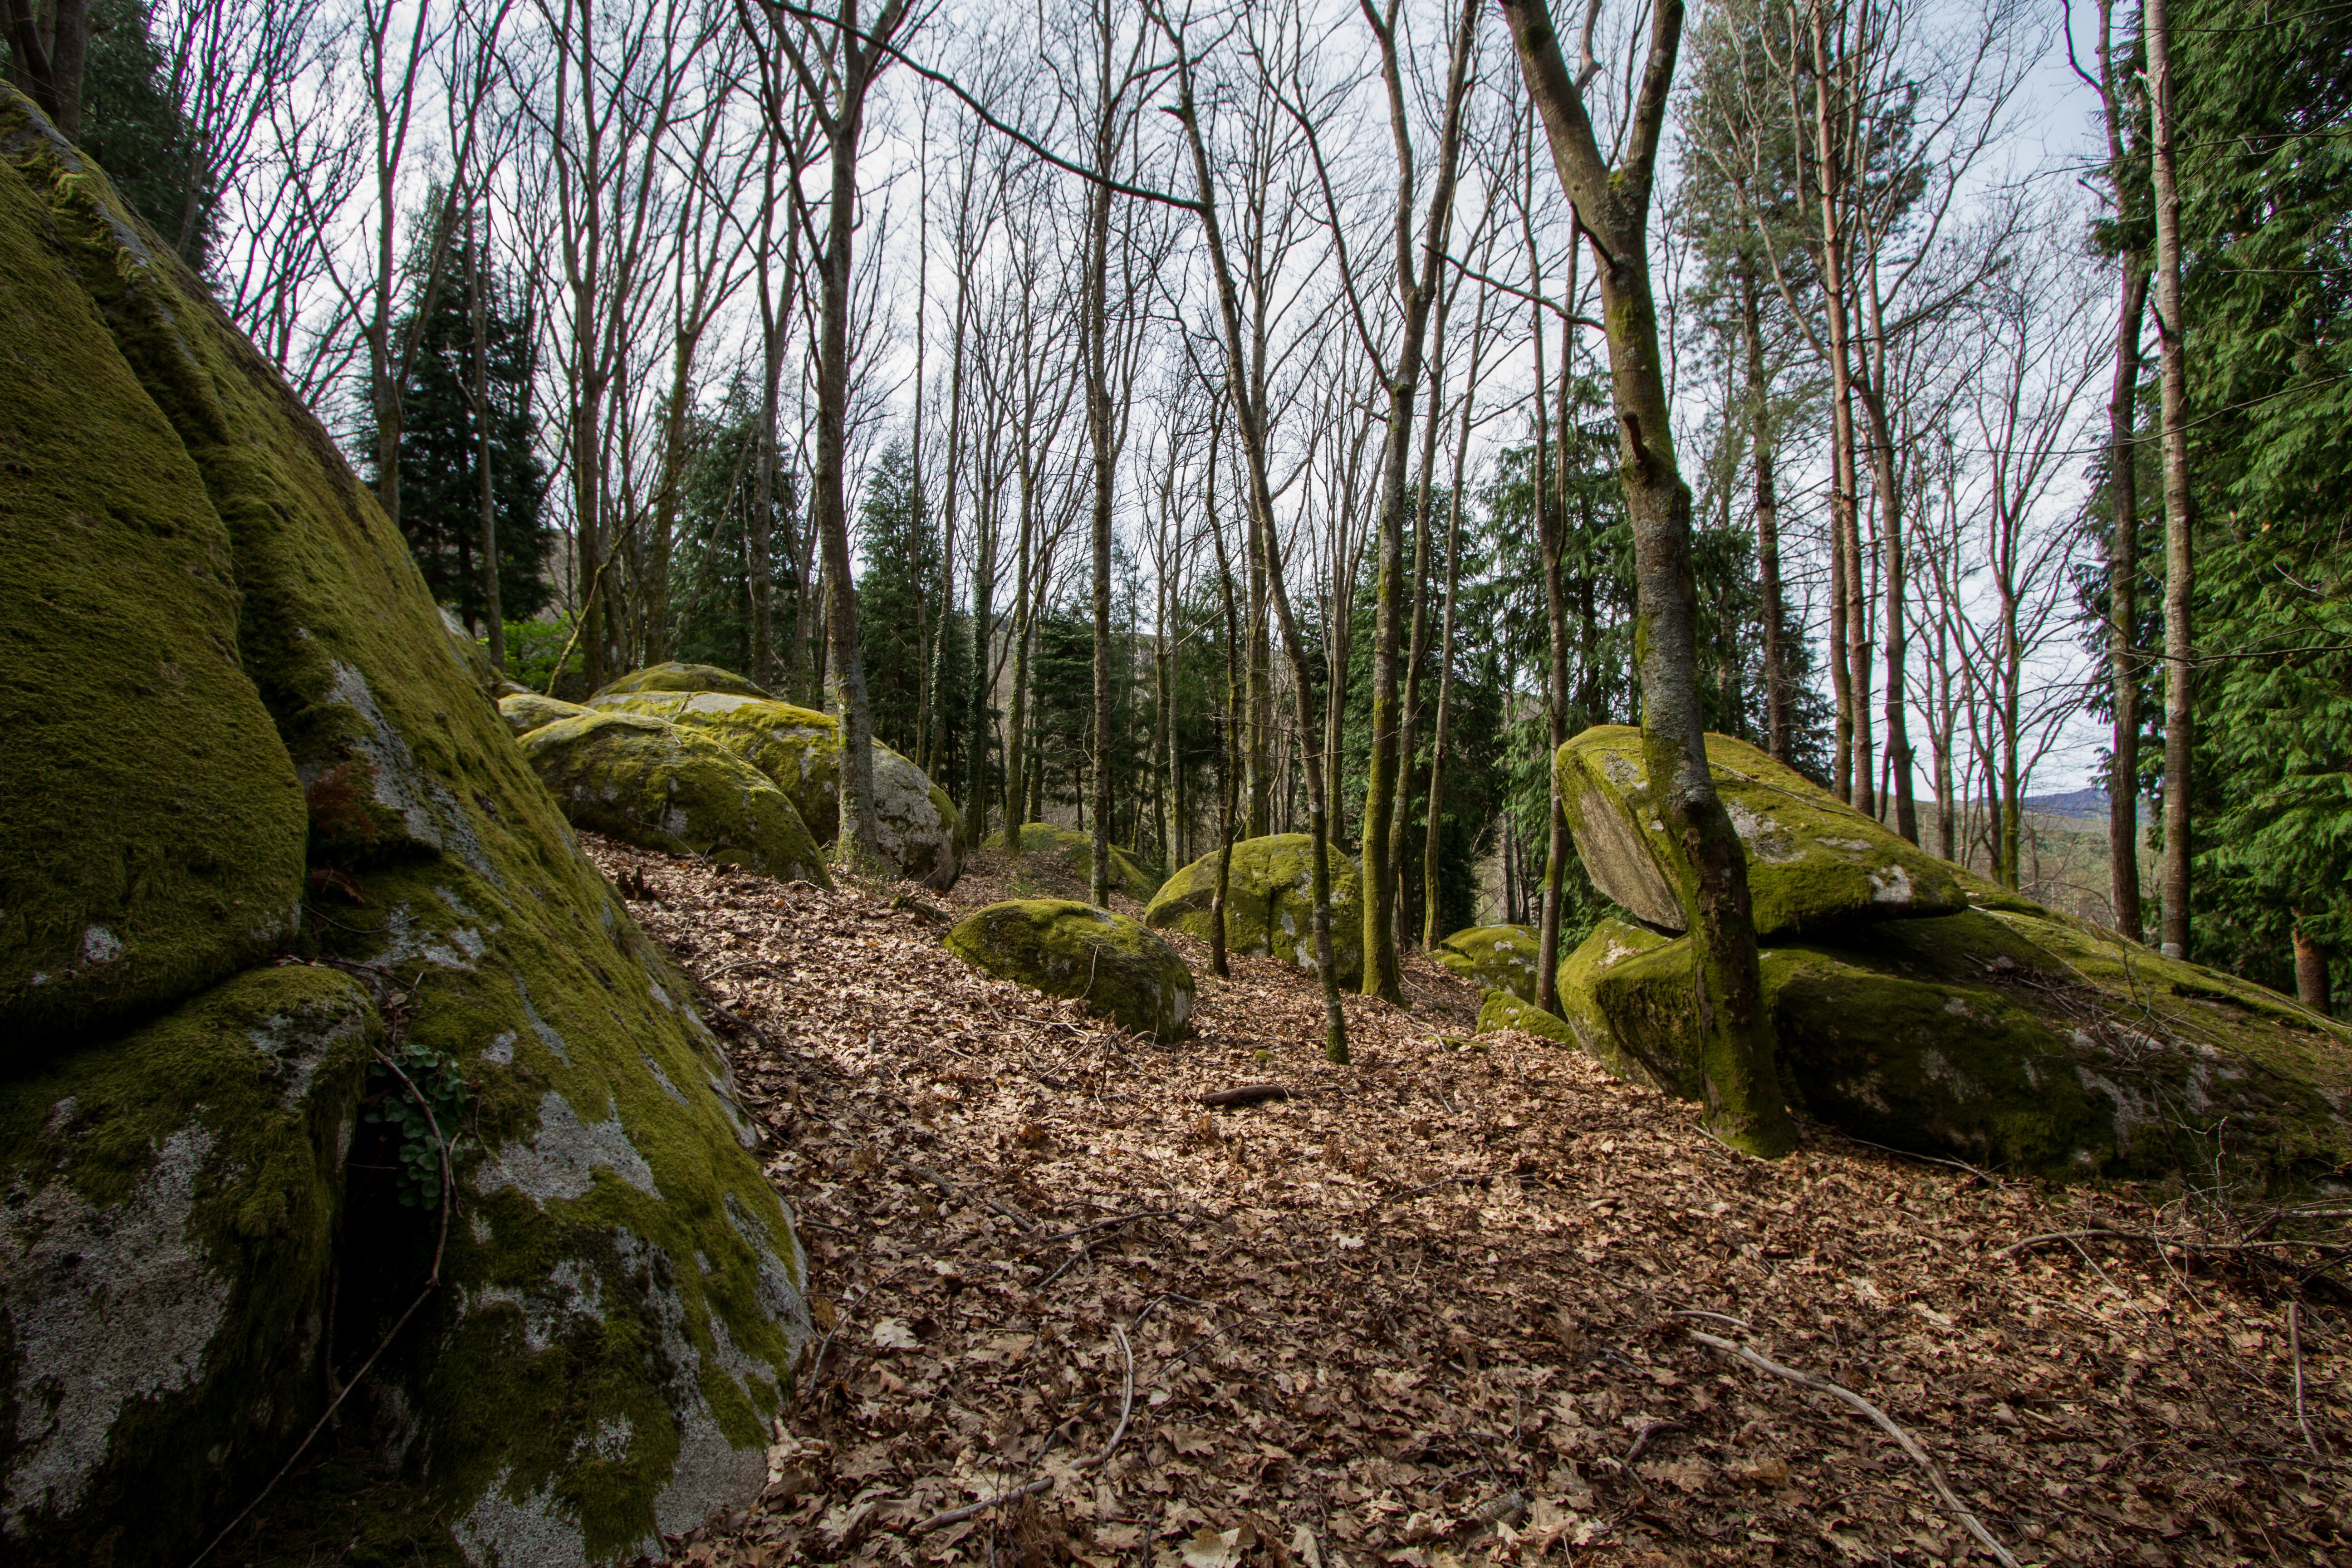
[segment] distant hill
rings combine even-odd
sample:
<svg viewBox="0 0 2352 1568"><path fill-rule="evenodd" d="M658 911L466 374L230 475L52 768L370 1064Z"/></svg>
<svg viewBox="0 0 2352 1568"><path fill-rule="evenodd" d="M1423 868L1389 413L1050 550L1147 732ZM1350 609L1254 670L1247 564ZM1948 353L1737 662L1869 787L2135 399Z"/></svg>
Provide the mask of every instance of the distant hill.
<svg viewBox="0 0 2352 1568"><path fill-rule="evenodd" d="M2104 822L2109 811L2109 799L2103 788L2088 787L2065 793L2025 797L2023 804L2028 812L2050 816L2094 818Z"/></svg>

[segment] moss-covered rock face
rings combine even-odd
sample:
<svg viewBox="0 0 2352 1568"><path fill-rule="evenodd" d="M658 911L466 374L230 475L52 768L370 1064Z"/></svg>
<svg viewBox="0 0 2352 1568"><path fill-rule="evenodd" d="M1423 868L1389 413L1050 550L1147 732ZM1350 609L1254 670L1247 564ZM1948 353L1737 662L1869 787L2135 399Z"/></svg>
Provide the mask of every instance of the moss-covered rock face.
<svg viewBox="0 0 2352 1568"><path fill-rule="evenodd" d="M2210 1167L2210 1129L2226 1118L2231 1178L2286 1190L2314 1181L2352 1159L2352 1032L2300 1016L2285 999L2238 994L2241 984L2057 921L1974 912L1862 927L1836 942L1768 946L1760 968L1780 1077L1795 1107L1876 1143L2054 1176L2130 1176ZM1692 942L1609 921L1561 969L1561 989L1580 1040L1616 1069L1691 1100L1702 1092L1688 1043L1695 1037Z"/></svg>
<svg viewBox="0 0 2352 1568"><path fill-rule="evenodd" d="M765 774L789 796L819 845L832 845L838 837L841 741L837 719L812 710L731 692L618 692L609 689L592 702L593 709L660 718L709 737ZM906 757L876 741L874 752L877 837L883 854L898 874L943 890L952 887L961 868L958 846L959 815L948 796Z"/></svg>
<svg viewBox="0 0 2352 1568"><path fill-rule="evenodd" d="M229 979L141 1030L69 1053L34 1074L0 1084L0 1409L14 1426L0 1496L0 1538L34 1559L100 1563L127 1520L157 1515L199 1521L240 1505L298 1436L322 1318L342 1195L344 1152L380 1020L366 989L345 973L301 965L257 969Z"/></svg>
<svg viewBox="0 0 2352 1568"><path fill-rule="evenodd" d="M293 765L237 654L238 579L228 536L194 462L121 356L85 293L43 236L47 221L38 192L0 168L0 1069L17 1070L90 1030L153 1009L254 962L294 931L303 886L306 807Z"/></svg>
<svg viewBox="0 0 2352 1568"><path fill-rule="evenodd" d="M1093 860L1091 834L1039 822L1024 824L1021 830L1022 854L1054 858L1074 879L1090 884ZM1160 885L1160 880L1128 851L1115 844L1110 847L1111 887L1139 903L1148 902Z"/></svg>
<svg viewBox="0 0 2352 1568"><path fill-rule="evenodd" d="M1832 930L1881 920L1953 913L1969 906L1951 866L1906 842L1747 743L1710 733L1706 742L1715 783L1745 847L1754 920L1759 937ZM1648 788L1638 729L1603 725L1586 731L1562 745L1556 759L1558 782L1580 857L1598 888L1643 921L1670 932L1685 929L1677 889L1684 881L1682 851L1664 825Z"/></svg>
<svg viewBox="0 0 2352 1568"><path fill-rule="evenodd" d="M1507 991L1530 1005L1536 1000L1540 945L1537 933L1521 924L1467 928L1445 937L1430 955L1452 973L1480 986Z"/></svg>
<svg viewBox="0 0 2352 1568"><path fill-rule="evenodd" d="M713 741L667 721L625 713L585 710L531 730L519 737L522 752L574 826L666 853L703 856L782 879L832 886L824 858L789 800L766 776Z"/></svg>
<svg viewBox="0 0 2352 1568"><path fill-rule="evenodd" d="M514 733L520 736L548 724L590 712L589 709L533 692L520 691L501 696L498 704L500 716Z"/></svg>
<svg viewBox="0 0 2352 1568"><path fill-rule="evenodd" d="M767 1427L808 1329L792 1223L755 1162L718 1044L688 1010L686 985L584 858L490 702L466 674L408 553L318 424L186 272L21 95L0 86L0 327L14 353L0 486L38 471L48 496L109 497L106 515L206 521L182 481L192 466L209 512L210 563L160 532L138 547L213 598L148 584L150 652L122 652L121 618L76 614L58 628L90 668L142 661L153 682L56 680L88 726L136 737L152 714L177 714L146 746L167 782L142 805L166 811L181 781L204 781L175 836L142 817L171 854L236 857L241 876L289 856L247 934L146 998L161 1019L128 1035L91 1013L52 1042L46 1078L11 1059L0 1104L0 1156L10 1192L0 1268L0 1552L11 1564L88 1563L97 1539L118 1568L181 1563L264 1482L323 1406L319 1247L334 1249L337 1361L345 1376L420 1294L436 1243L430 1215L398 1205L344 1142L381 1131L350 1116L370 1019L347 975L407 1046L455 1058L469 1086L457 1209L436 1286L341 1410L342 1447L382 1454L414 1519L445 1521L453 1551L510 1567L627 1561L764 1485ZM70 517L12 494L0 517L0 603L43 574ZM83 775L8 774L23 820L103 836ZM82 423L96 395L143 419L149 450L88 449L38 417L45 395ZM318 903L297 952L341 967L213 973L280 940L305 869ZM28 317L86 356L84 370L40 371ZM100 1361L74 1321L93 1280L111 1291ZM134 900L172 893L168 858L131 885ZM206 824L213 806L252 809L263 828ZM236 728L238 675L268 722ZM19 964L31 927L8 929L4 962ZM109 488L134 468L155 479L131 491ZM11 848L41 837L8 819ZM203 646L226 670L190 668Z"/></svg>
<svg viewBox="0 0 2352 1568"><path fill-rule="evenodd" d="M1571 1047L1581 1043L1568 1023L1540 1008L1511 990L1493 988L1485 992L1477 1019L1477 1029L1481 1034L1507 1029L1523 1032Z"/></svg>
<svg viewBox="0 0 2352 1568"><path fill-rule="evenodd" d="M719 692L767 700L772 694L746 678L712 666L671 661L649 667L625 675L598 690L596 697L662 692Z"/></svg>
<svg viewBox="0 0 2352 1568"><path fill-rule="evenodd" d="M1189 967L1172 947L1134 920L1072 900L1020 900L985 906L953 926L944 940L949 950L984 973L1057 995L1078 998L1129 1032L1150 1034L1163 1044L1179 1039L1189 1030L1194 984Z"/></svg>
<svg viewBox="0 0 2352 1568"><path fill-rule="evenodd" d="M1314 905L1311 836L1290 833L1244 840L1234 844L1226 910L1226 941L1231 951L1268 955L1313 973L1316 962L1312 921ZM1176 872L1153 894L1143 917L1149 927L1178 929L1206 942L1211 935L1211 912L1217 879L1218 856L1214 851ZM1359 983L1362 970L1360 880L1355 862L1334 845L1328 850L1334 965L1343 984Z"/></svg>

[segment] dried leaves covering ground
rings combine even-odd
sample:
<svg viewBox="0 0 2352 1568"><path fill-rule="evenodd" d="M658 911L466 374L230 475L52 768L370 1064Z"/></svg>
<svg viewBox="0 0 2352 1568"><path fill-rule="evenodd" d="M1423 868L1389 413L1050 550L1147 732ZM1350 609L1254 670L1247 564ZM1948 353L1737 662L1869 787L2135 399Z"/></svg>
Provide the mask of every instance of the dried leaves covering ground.
<svg viewBox="0 0 2352 1568"><path fill-rule="evenodd" d="M1892 1157L1816 1129L1796 1156L1766 1165L1711 1142L1688 1107L1608 1078L1580 1056L1514 1034L1465 1047L1477 996L1438 969L1409 960L1410 1012L1350 998L1354 1066L1322 1060L1318 993L1286 967L1243 958L1222 985L1189 947L1203 992L1195 1039L1162 1051L1052 999L975 974L938 946L938 923L878 887L825 894L590 841L602 866L631 886L638 916L731 1015L741 1090L769 1130L768 1168L803 1222L819 1326L759 1505L672 1543L677 1563L934 1563L1152 1564L1948 1563L1986 1558L1895 1442L1834 1398L1758 1371L1693 1338L1709 1332L1864 1395L1908 1432L1994 1539L2021 1563L2352 1563L2346 1481L2352 1455L2352 1329L2339 1295L2241 1262L2084 1236L2004 1250L2044 1233L2151 1227L2134 1193L2048 1190ZM983 857L952 906L1056 889L1054 867ZM1284 1085L1291 1098L1212 1114L1197 1097L1254 1081Z"/></svg>

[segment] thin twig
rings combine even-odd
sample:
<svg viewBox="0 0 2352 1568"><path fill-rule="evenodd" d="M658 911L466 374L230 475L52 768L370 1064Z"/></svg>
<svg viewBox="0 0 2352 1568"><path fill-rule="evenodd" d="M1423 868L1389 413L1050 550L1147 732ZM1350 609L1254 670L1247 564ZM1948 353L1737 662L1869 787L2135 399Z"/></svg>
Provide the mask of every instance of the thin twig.
<svg viewBox="0 0 2352 1568"><path fill-rule="evenodd" d="M935 1529L963 1521L999 1505L1049 1490L1055 1484L1055 1478L1049 1476L965 1507L939 1513L916 1525L909 1534L922 1534Z"/></svg>
<svg viewBox="0 0 2352 1568"><path fill-rule="evenodd" d="M965 1507L938 1513L916 1525L908 1533L918 1535L971 1518L999 1505L1048 1491L1055 1485L1056 1477L1047 1476ZM1095 1469L1108 1461L1123 1439L1131 1416L1134 1391L1134 1369L1131 1347L1125 1331L1112 1326L1125 1358L1125 1376L1121 1416L1109 1440L1097 1455L1080 1461L1074 1468L1080 1470Z"/></svg>
<svg viewBox="0 0 2352 1568"><path fill-rule="evenodd" d="M1136 1212L1097 1221L1072 1230L1038 1239L1034 1245L1045 1246L1070 1239L1097 1230L1112 1227L1138 1219L1171 1216L1181 1212L1174 1209L1155 1209Z"/></svg>
<svg viewBox="0 0 2352 1568"><path fill-rule="evenodd" d="M2293 1362L2295 1415L2306 1445L2315 1456L2324 1459L2333 1458L2315 1437L2306 1415L2304 1368L2300 1342L2299 1303L2290 1301L2287 1310L2287 1321Z"/></svg>
<svg viewBox="0 0 2352 1568"><path fill-rule="evenodd" d="M1838 1384L1776 1363L1745 1345L1696 1330L1690 1331L1693 1339L1756 1368L1832 1396L1866 1416L1890 1435L1922 1470L1948 1509L1979 1543L1985 1546L2005 1568L2020 1568L2016 1559L1990 1533L1951 1489L1928 1457L1909 1434L1868 1400Z"/></svg>

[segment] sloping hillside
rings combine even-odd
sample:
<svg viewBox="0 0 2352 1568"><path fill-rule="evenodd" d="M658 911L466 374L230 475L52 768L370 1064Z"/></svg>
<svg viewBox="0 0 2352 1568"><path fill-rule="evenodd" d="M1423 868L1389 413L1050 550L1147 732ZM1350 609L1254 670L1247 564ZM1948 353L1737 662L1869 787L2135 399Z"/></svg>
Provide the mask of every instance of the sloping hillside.
<svg viewBox="0 0 2352 1568"><path fill-rule="evenodd" d="M722 1005L771 1173L798 1201L821 1332L778 1436L765 1501L671 1545L677 1563L1940 1563L1988 1559L1905 1447L1844 1403L1702 1341L1706 1334L1860 1395L1904 1430L1990 1537L2020 1563L2352 1562L2335 1455L2352 1450L2352 1366L2343 1290L2313 1270L2346 1256L2282 1240L2341 1219L2341 1203L2247 1227L2193 1193L2053 1189L1892 1156L1812 1128L1796 1156L1769 1166L1713 1143L1690 1107L1608 1079L1584 1058L1517 1034L1468 1042L1476 994L1430 964L1409 967L1410 1013L1350 997L1354 1066L1325 1063L1314 986L1268 960L1237 960L1231 983L1203 977L1197 1037L1166 1051L1108 1031L1068 1005L977 976L939 948L937 914L1049 884L1052 868L982 857L948 905L891 908L908 889L786 886L591 842L643 923ZM1202 1096L1261 1083L1288 1098L1209 1110ZM2149 1233L2210 1245L2154 1248Z"/></svg>

